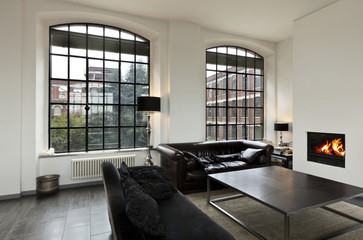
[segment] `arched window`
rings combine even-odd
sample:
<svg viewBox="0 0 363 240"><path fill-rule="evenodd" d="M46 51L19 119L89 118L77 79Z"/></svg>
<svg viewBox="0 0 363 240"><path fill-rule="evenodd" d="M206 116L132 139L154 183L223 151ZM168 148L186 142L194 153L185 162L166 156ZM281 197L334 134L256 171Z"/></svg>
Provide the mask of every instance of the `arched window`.
<svg viewBox="0 0 363 240"><path fill-rule="evenodd" d="M234 46L219 46L210 48L206 50L206 136L207 140L227 140L238 139L263 140L264 110L264 60L262 56L250 50Z"/></svg>
<svg viewBox="0 0 363 240"><path fill-rule="evenodd" d="M146 120L143 115L136 112L137 96L149 96L150 41L134 33L116 27L86 23L73 23L52 26L49 30L49 147L54 148L56 153L86 151L108 149L131 148L146 146ZM56 107L62 112L52 110Z"/></svg>

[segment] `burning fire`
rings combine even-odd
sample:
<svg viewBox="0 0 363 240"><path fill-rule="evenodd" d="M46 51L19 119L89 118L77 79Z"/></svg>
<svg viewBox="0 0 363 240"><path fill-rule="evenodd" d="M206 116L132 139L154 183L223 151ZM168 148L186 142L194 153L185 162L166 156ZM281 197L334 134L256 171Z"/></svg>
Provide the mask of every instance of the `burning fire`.
<svg viewBox="0 0 363 240"><path fill-rule="evenodd" d="M317 153L323 153L329 155L334 155L344 157L345 155L345 151L343 143L340 141L343 139L339 138L337 139L335 139L330 142L327 140L326 144L320 147L317 147L316 150Z"/></svg>

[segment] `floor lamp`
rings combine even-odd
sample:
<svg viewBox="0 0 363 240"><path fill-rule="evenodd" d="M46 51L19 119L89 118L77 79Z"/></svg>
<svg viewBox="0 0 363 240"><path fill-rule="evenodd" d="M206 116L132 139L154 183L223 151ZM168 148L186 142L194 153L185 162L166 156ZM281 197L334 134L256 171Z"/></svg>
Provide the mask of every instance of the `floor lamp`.
<svg viewBox="0 0 363 240"><path fill-rule="evenodd" d="M144 164L147 165L153 165L153 162L150 160L152 159L150 151L151 149L150 141L151 129L150 121L151 113L156 112L160 112L160 97L142 96L144 97L138 97L137 102L137 111L142 112L146 112L147 114L147 128L146 126L147 134L147 153L146 160Z"/></svg>

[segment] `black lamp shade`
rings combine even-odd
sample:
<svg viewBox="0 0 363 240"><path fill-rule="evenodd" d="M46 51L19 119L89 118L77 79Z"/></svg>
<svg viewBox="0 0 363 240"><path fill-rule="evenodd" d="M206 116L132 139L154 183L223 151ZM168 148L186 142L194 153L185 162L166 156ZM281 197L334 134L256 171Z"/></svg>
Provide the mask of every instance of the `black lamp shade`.
<svg viewBox="0 0 363 240"><path fill-rule="evenodd" d="M156 97L146 96L144 97L138 97L137 102L137 111L146 112L159 112L160 110L160 97Z"/></svg>
<svg viewBox="0 0 363 240"><path fill-rule="evenodd" d="M288 131L288 123L274 123L274 130L277 131Z"/></svg>

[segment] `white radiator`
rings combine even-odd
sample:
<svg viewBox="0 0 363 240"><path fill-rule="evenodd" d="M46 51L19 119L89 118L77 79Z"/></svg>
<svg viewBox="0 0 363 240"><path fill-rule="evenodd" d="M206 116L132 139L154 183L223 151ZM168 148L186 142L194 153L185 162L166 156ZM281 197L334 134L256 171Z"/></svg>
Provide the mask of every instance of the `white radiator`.
<svg viewBox="0 0 363 240"><path fill-rule="evenodd" d="M103 161L107 161L112 162L118 169L123 161L124 162L129 166L135 166L135 156L137 155L121 155L119 156L114 156L98 157L86 158L72 159L71 162L71 172L72 170L71 178L72 180L76 180L94 178L98 178L102 176L101 169L101 164Z"/></svg>

